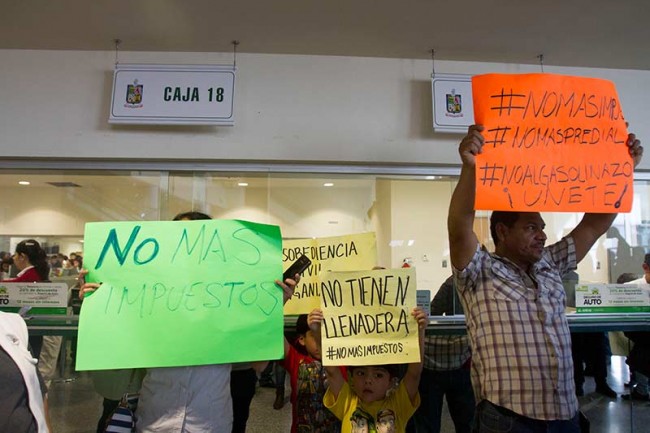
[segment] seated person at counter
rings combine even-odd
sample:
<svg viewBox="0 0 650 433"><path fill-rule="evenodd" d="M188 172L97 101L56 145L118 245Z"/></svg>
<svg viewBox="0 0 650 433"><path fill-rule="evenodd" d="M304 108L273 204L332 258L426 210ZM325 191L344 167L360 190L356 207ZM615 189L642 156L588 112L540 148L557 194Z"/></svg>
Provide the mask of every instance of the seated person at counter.
<svg viewBox="0 0 650 433"><path fill-rule="evenodd" d="M47 260L47 256L45 252L37 241L33 239L28 239L22 241L17 244L15 252L13 256L13 264L19 271L18 275L14 278L5 279L4 282L39 282L48 281L50 269Z"/></svg>
<svg viewBox="0 0 650 433"><path fill-rule="evenodd" d="M36 240L32 239L27 239L18 243L13 257L14 266L19 271L16 277L3 280L5 282L16 282L29 283L49 281L49 275L50 271L47 259L47 255ZM43 336L30 336L29 343L32 354L38 359L43 345Z"/></svg>

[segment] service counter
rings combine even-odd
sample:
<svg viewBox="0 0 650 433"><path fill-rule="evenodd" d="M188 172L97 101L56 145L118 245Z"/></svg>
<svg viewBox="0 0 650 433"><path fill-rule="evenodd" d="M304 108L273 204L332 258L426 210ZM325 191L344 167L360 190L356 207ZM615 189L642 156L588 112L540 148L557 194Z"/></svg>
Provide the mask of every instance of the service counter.
<svg viewBox="0 0 650 433"><path fill-rule="evenodd" d="M570 328L572 332L629 331L650 331L650 313L611 313L609 314L567 314ZM28 327L30 335L52 335L75 336L77 332L79 315L69 316L38 316L27 320ZM466 332L464 316L431 316L427 330L427 334L462 334ZM295 325L296 316L285 316L285 329L292 332Z"/></svg>

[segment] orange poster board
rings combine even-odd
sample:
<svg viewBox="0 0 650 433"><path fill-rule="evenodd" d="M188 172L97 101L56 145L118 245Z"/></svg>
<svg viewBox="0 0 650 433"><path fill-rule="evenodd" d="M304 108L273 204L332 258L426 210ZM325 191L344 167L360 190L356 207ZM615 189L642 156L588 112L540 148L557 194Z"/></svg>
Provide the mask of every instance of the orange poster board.
<svg viewBox="0 0 650 433"><path fill-rule="evenodd" d="M490 74L472 77L475 122L485 126L483 153L477 156L476 171L476 195L475 208L485 210L595 212L600 213L629 212L632 204L634 164L626 146L627 134L625 122L614 84L607 80L547 74Z"/></svg>

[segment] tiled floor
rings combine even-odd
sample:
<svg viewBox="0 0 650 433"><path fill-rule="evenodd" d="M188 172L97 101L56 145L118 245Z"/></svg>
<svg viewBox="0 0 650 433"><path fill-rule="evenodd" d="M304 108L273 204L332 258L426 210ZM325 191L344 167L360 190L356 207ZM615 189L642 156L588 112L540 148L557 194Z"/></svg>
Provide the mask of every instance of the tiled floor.
<svg viewBox="0 0 650 433"><path fill-rule="evenodd" d="M74 381L69 382L58 380L52 384L50 392L51 417L54 425L54 433L94 433L101 408L101 397L94 393L91 382L86 374L66 371L66 376L75 377ZM590 420L592 433L650 433L650 403L631 403L620 398L610 399L594 393L595 383L588 377L584 387L585 396L580 398L581 408ZM251 415L248 426L248 433L289 433L291 420L291 408L289 404L279 411L273 409L272 404L275 397L275 389L259 388L251 406ZM622 357L612 357L609 382L613 389L620 393L627 392L623 385L627 378L627 370ZM442 432L453 432L453 425L447 415L443 420Z"/></svg>

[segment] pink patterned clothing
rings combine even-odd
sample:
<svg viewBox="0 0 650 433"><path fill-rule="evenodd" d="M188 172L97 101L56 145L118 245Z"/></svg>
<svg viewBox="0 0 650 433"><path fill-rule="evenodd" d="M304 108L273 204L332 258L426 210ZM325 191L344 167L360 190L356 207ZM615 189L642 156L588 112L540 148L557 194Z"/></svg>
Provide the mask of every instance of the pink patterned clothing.
<svg viewBox="0 0 650 433"><path fill-rule="evenodd" d="M575 246L572 237L566 237L557 243L546 247L540 260L527 273L507 259L481 250L479 244L469 264L462 270L454 270L458 291L464 308L472 350L472 381L477 403L485 400L526 417L542 420L567 420L572 418L579 408L575 394L570 332L565 314L565 296L561 276L576 268Z"/></svg>

